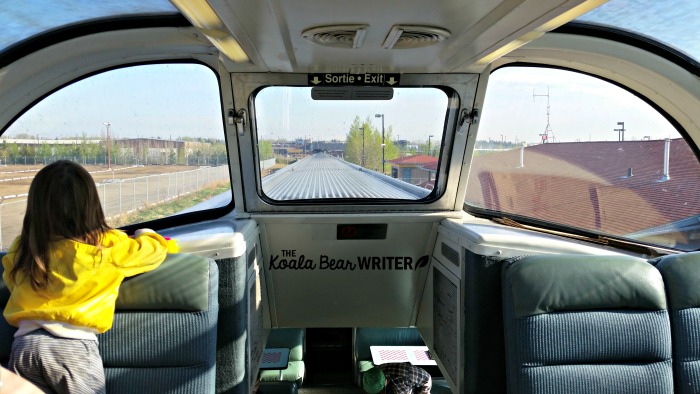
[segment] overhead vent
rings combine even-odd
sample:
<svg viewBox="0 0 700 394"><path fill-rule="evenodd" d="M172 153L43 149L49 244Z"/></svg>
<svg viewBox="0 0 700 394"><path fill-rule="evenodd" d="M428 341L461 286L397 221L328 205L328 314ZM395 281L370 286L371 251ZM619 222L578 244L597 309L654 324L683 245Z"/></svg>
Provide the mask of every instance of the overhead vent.
<svg viewBox="0 0 700 394"><path fill-rule="evenodd" d="M451 33L444 29L435 27L408 25L394 25L383 43L383 48L388 49L405 49L425 47L439 43L449 38Z"/></svg>
<svg viewBox="0 0 700 394"><path fill-rule="evenodd" d="M391 100L393 97L393 88L389 87L369 87L347 86L321 86L317 87L312 87L311 96L313 100Z"/></svg>
<svg viewBox="0 0 700 394"><path fill-rule="evenodd" d="M368 25L335 25L331 26L325 26L312 28L302 32L302 37L316 44L329 47L342 48L360 48L362 45L367 32Z"/></svg>

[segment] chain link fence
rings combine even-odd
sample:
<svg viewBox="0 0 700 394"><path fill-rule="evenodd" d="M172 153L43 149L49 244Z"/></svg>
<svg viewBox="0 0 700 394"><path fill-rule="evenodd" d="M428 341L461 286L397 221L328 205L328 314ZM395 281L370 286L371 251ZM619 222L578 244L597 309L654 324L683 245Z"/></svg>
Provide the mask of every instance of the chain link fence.
<svg viewBox="0 0 700 394"><path fill-rule="evenodd" d="M144 176L125 179L113 179L96 184L106 218L109 218L131 213L147 207L169 201L202 189L209 185L221 182L229 182L229 166L219 166L217 167L206 167L193 170ZM16 236L20 235L23 218L26 210L26 198L0 202L0 250L7 250Z"/></svg>

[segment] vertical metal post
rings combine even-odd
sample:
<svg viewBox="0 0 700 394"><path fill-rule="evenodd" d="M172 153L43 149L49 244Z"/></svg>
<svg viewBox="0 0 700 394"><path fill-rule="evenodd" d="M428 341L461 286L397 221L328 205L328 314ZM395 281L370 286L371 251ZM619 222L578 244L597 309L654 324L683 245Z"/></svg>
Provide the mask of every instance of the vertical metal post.
<svg viewBox="0 0 700 394"><path fill-rule="evenodd" d="M382 150L382 174L386 173L385 172L385 135L384 118L385 120L384 114L375 114L375 117L381 117L382 121L382 146L381 144Z"/></svg>
<svg viewBox="0 0 700 394"><path fill-rule="evenodd" d="M362 132L362 152L361 163L361 167L364 167L365 149L365 129L364 127L360 127L360 129Z"/></svg>

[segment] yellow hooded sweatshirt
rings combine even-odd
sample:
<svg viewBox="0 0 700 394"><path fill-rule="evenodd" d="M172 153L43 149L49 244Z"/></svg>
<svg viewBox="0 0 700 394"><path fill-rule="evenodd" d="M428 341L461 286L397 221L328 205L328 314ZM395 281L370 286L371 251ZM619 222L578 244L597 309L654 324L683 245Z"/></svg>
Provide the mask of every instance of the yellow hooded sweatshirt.
<svg viewBox="0 0 700 394"><path fill-rule="evenodd" d="M20 272L17 276L17 282L13 282L9 274L14 267L19 237L13 243L9 251L2 260L4 270L3 279L11 294L3 315L10 324L16 327L24 320L58 321L80 327L91 328L101 333L110 329L113 323L115 304L120 284L124 278L153 270L161 264L169 250L172 254L178 251L174 241L167 241L161 236L153 232L145 232L133 238L118 230L110 230L102 236L102 246L95 246L70 240L57 241L51 244L49 266L49 283L46 289L35 291Z"/></svg>

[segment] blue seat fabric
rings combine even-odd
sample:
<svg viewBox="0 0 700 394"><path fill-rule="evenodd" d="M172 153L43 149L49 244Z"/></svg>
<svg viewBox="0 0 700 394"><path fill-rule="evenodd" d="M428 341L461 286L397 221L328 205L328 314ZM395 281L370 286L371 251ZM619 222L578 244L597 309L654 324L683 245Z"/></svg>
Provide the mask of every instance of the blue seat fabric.
<svg viewBox="0 0 700 394"><path fill-rule="evenodd" d="M531 256L515 259L503 265L503 293L508 393L673 393L670 322L666 307L662 281L658 272L644 260L625 256L588 256L555 255L551 256Z"/></svg>
<svg viewBox="0 0 700 394"><path fill-rule="evenodd" d="M674 372L676 392L682 394L700 392L700 252L693 252L666 256L651 261L662 274L667 291L672 329Z"/></svg>
<svg viewBox="0 0 700 394"><path fill-rule="evenodd" d="M282 376L280 380L280 371L275 370L261 371L260 376L261 382L272 382L276 381L295 382L296 387L302 387L305 375L305 364L304 360L305 342L305 329L299 328L276 328L271 330L268 336L266 344L267 348L290 348L289 359L289 364L287 368L281 371Z"/></svg>
<svg viewBox="0 0 700 394"><path fill-rule="evenodd" d="M125 280L121 287L112 329L98 337L107 383L107 393L153 392L164 393L211 393L215 392L216 372L216 349L218 306L218 267L213 260L191 255L179 254L168 256L162 265L153 271Z"/></svg>

